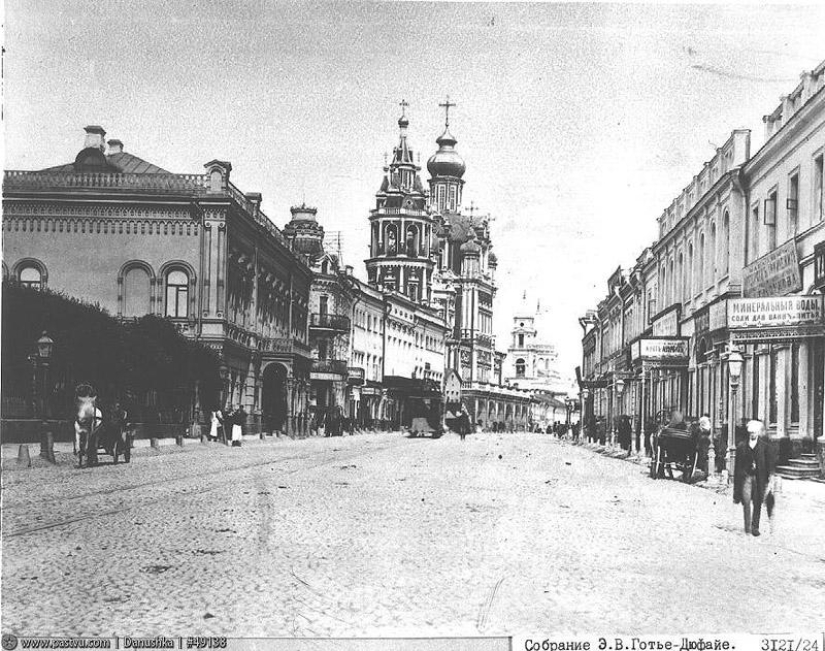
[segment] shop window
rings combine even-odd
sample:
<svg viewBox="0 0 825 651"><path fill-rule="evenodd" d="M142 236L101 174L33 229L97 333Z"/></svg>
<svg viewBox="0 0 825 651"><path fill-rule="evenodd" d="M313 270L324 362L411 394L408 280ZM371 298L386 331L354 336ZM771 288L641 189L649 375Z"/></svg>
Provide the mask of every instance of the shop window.
<svg viewBox="0 0 825 651"><path fill-rule="evenodd" d="M174 318L184 318L188 316L189 282L188 274L184 271L179 269L175 269L168 272L166 276L166 316Z"/></svg>
<svg viewBox="0 0 825 651"><path fill-rule="evenodd" d="M799 375L798 371L799 363L799 344L795 341L791 346L791 423L799 423L799 413L800 409L799 398Z"/></svg>
<svg viewBox="0 0 825 651"><path fill-rule="evenodd" d="M777 395L778 353L776 348L772 347L769 356L769 422L773 424L777 423L778 399Z"/></svg>

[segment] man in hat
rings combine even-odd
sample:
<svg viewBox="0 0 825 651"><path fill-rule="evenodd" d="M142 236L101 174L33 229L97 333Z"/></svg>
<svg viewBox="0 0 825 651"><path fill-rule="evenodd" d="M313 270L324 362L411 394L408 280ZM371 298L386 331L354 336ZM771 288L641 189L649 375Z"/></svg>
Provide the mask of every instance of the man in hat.
<svg viewBox="0 0 825 651"><path fill-rule="evenodd" d="M764 437L765 427L761 421L752 420L747 423L748 438L737 446L734 469L734 503L742 503L743 509L745 532L756 536L760 535L759 527L762 504L771 489L774 466L773 455L767 442Z"/></svg>

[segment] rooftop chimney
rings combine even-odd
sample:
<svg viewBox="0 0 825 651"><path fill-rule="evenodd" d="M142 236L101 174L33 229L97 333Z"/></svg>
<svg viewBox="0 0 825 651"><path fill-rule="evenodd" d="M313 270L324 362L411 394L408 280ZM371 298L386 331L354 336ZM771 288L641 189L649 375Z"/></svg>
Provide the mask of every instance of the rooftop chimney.
<svg viewBox="0 0 825 651"><path fill-rule="evenodd" d="M110 155L123 153L123 149L124 150L122 141L118 139L112 139L107 142L109 147L108 154Z"/></svg>
<svg viewBox="0 0 825 651"><path fill-rule="evenodd" d="M84 148L98 148L102 153L105 149L105 140L104 140L106 132L101 126L91 125L84 128L86 135L85 137Z"/></svg>

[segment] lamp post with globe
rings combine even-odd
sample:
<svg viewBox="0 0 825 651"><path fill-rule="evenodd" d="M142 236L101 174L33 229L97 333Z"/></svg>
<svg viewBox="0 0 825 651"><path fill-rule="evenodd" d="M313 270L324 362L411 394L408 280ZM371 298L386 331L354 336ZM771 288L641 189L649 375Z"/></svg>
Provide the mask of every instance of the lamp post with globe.
<svg viewBox="0 0 825 651"><path fill-rule="evenodd" d="M727 465L728 481L732 480L735 458L736 445L735 436L735 424L737 405L737 394L739 386L743 362L743 358L736 346L732 344L727 359L729 376L730 398L730 402L728 418L728 452Z"/></svg>

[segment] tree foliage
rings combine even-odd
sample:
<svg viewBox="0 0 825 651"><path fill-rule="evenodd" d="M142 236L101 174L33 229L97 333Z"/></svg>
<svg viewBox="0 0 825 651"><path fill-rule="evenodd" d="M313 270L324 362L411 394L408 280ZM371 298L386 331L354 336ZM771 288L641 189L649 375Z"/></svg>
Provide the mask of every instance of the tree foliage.
<svg viewBox="0 0 825 651"><path fill-rule="evenodd" d="M2 308L2 396L31 397L33 368L28 356L36 353L36 343L44 329L55 342L49 369L49 398L55 411L71 408L75 384L86 382L94 385L103 403L117 400L128 404L146 420L181 421L192 406L197 382L201 401L209 403L220 387L219 362L216 354L204 346L186 339L169 320L149 315L133 321L120 322L99 307L56 292L35 290L7 282L3 285Z"/></svg>

